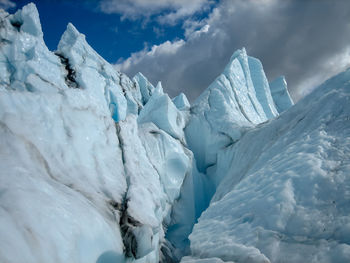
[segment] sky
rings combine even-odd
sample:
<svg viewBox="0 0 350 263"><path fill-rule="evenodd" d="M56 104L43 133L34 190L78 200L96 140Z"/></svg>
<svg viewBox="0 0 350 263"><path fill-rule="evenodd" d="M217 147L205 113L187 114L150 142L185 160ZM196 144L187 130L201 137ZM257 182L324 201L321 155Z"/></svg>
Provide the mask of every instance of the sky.
<svg viewBox="0 0 350 263"><path fill-rule="evenodd" d="M262 61L269 82L282 74L286 77L288 88L294 100L299 100L328 78L350 67L350 0L50 0L0 0L0 7L12 13L29 2L34 2L38 8L46 44L50 50L55 50L61 36L69 22L73 23L78 30L85 35L88 42L100 55L130 77L134 76L137 72L141 72L154 84L161 80L164 89L171 97L183 92L192 101L221 73L235 50L245 47L248 55L256 57Z"/></svg>

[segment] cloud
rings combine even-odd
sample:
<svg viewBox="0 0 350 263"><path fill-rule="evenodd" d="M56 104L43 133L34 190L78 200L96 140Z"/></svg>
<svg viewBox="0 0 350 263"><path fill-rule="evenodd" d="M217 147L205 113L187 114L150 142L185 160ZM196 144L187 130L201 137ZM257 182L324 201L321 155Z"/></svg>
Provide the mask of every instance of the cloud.
<svg viewBox="0 0 350 263"><path fill-rule="evenodd" d="M131 57L118 63L117 68L132 76L141 70L154 84L160 79L165 89L172 97L182 91L188 95L191 100L197 97L222 71L235 50L244 46L249 54L260 59L270 80L282 74L286 76L290 91L294 99L298 100L326 79L350 66L349 56L350 44L350 0L338 0L332 1L322 0L224 0L215 6L207 18L200 21L188 20L183 23L185 35L183 40L168 41L160 45L134 53Z"/></svg>
<svg viewBox="0 0 350 263"><path fill-rule="evenodd" d="M100 4L100 10L105 13L111 14L112 13L120 14L123 19L128 19L132 20L141 19L147 18L148 20L151 16L155 16L157 21L162 24L175 24L180 20L196 13L201 12L208 9L212 2L208 0L175 0L177 1L169 0L161 0L163 1L155 0L102 0Z"/></svg>
<svg viewBox="0 0 350 263"><path fill-rule="evenodd" d="M16 7L16 3L12 2L14 1L6 0L0 0L0 8L5 10L9 10L8 9Z"/></svg>
<svg viewBox="0 0 350 263"><path fill-rule="evenodd" d="M308 94L320 84L322 83L332 76L337 74L350 67L350 44L348 47L327 59L324 62L317 65L311 70L312 74L308 74L305 78L300 81L298 87L295 92L296 92L295 96L298 98L301 98Z"/></svg>
<svg viewBox="0 0 350 263"><path fill-rule="evenodd" d="M127 72L131 70L136 66L142 63L142 64L148 59L152 60L156 57L162 57L166 60L167 58L172 56L177 53L178 49L182 47L186 42L183 40L178 40L173 42L167 41L159 45L155 45L148 51L146 46L144 50L132 54L130 58L118 62L120 63L115 65L116 69L123 72ZM161 63L152 64L152 68L158 72L162 72L164 68L162 68Z"/></svg>

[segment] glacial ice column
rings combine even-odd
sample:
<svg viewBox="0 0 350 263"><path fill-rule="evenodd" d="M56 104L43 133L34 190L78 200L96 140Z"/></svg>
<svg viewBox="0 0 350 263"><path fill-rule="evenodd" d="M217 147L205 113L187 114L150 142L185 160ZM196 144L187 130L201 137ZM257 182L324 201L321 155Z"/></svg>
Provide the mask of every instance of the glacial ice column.
<svg viewBox="0 0 350 263"><path fill-rule="evenodd" d="M248 61L250 73L257 98L263 109L268 119L275 118L278 114L277 110L276 110L274 102L272 98L270 88L261 63L258 59L252 57L248 57Z"/></svg>
<svg viewBox="0 0 350 263"><path fill-rule="evenodd" d="M185 129L186 139L190 148L194 153L196 157L198 167L201 172L205 172L207 168L216 164L216 154L218 150L226 147L237 141L245 130L265 121L269 118L265 116L273 117L277 114L271 97L266 79L261 67L258 61L247 56L245 49L235 51L223 73L211 84L191 106L191 113L189 122Z"/></svg>
<svg viewBox="0 0 350 263"><path fill-rule="evenodd" d="M289 108L294 105L293 101L291 98L287 88L287 83L284 76L280 76L270 83L271 90L272 96L279 113L281 113Z"/></svg>

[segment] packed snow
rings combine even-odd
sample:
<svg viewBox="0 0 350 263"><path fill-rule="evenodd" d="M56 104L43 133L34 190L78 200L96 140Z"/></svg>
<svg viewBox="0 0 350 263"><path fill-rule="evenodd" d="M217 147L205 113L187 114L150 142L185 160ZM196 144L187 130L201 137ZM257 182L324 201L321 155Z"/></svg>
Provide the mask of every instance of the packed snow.
<svg viewBox="0 0 350 263"><path fill-rule="evenodd" d="M235 52L224 70L191 106L183 92L171 99L160 82L154 87L141 72L131 79L118 71L94 51L85 38L72 24L68 24L55 52L49 51L44 42L38 11L34 4L28 4L12 15L0 10L0 170L0 261L12 263L29 262L75 262L88 263L133 262L144 263L167 262L197 263L290 262L350 262L350 70L333 77L295 105L289 95L285 78L281 76L269 84L260 60L249 56L244 48Z"/></svg>

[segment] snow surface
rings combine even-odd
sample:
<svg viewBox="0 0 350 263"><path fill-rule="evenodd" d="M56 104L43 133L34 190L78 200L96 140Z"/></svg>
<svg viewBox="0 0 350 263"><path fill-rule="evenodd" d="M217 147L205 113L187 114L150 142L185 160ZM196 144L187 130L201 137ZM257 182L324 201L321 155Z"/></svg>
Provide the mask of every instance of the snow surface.
<svg viewBox="0 0 350 263"><path fill-rule="evenodd" d="M154 87L140 72L131 79L117 71L91 48L84 37L72 24L68 24L55 52L49 51L44 42L38 13L34 4L29 4L12 15L0 10L0 170L0 261L13 263L24 262L80 262L84 263L129 262L147 263L164 262L204 263L218 262L350 262L350 159L350 93L350 70L331 79L294 107L283 76L269 84L260 61L247 55L244 48L234 53L224 71L191 106L183 93L172 99L164 92L160 82Z"/></svg>
<svg viewBox="0 0 350 263"><path fill-rule="evenodd" d="M350 175L350 127L349 123L350 109L350 69L328 81L313 93L278 118L249 131L234 146L219 152L217 170L224 174L208 209L203 213L190 236L192 255L202 258L219 257L225 261L244 262L348 262L350 258L350 197L349 193Z"/></svg>

